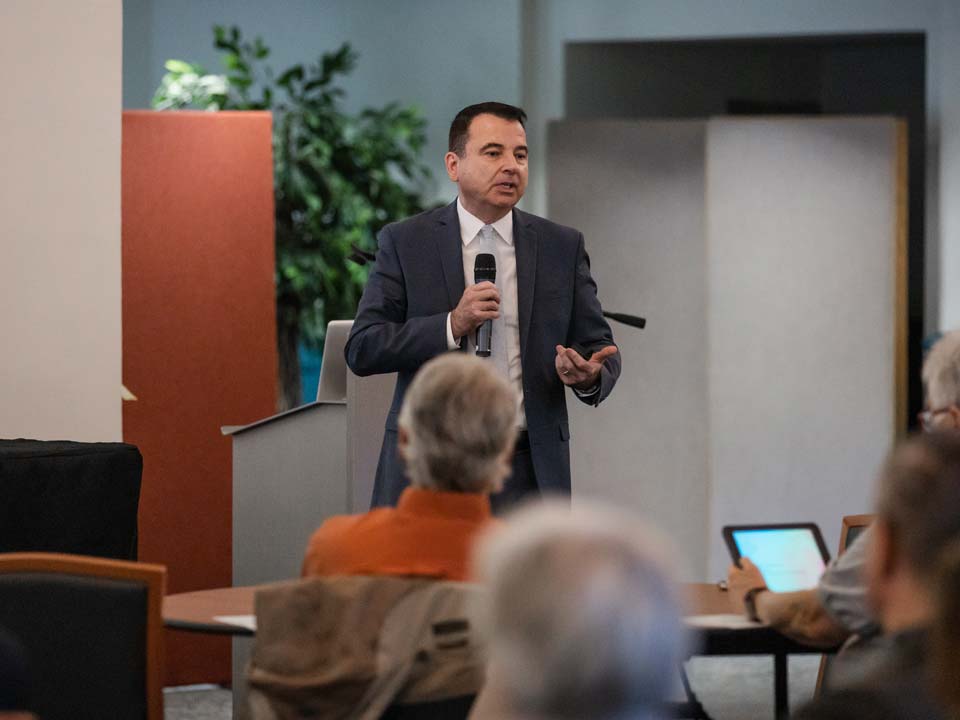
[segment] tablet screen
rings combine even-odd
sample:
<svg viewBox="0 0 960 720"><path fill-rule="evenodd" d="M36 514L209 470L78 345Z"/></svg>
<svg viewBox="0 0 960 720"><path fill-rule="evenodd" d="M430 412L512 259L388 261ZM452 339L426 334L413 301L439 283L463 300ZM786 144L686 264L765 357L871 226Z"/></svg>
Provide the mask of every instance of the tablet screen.
<svg viewBox="0 0 960 720"><path fill-rule="evenodd" d="M807 528L766 528L762 529L733 529L732 536L740 555L748 557L760 570L769 589L776 592L787 592L812 588L816 586L825 568L825 562L812 531Z"/></svg>

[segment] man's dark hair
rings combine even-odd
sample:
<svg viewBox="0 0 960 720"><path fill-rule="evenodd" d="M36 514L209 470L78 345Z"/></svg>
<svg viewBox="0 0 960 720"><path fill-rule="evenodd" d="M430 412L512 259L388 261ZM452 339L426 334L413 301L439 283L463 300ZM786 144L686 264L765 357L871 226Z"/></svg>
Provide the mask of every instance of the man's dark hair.
<svg viewBox="0 0 960 720"><path fill-rule="evenodd" d="M527 117L525 112L521 108L503 103L490 101L467 106L458 112L451 124L449 133L448 150L455 153L460 157L464 156L469 133L469 126L475 117L482 114L490 114L505 120L516 121L525 127Z"/></svg>

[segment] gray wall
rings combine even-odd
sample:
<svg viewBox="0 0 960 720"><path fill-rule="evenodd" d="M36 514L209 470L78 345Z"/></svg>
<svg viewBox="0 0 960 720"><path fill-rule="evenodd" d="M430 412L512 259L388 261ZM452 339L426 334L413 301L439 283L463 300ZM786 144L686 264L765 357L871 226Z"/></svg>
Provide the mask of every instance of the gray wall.
<svg viewBox="0 0 960 720"><path fill-rule="evenodd" d="M677 546L687 579L717 579L728 562L719 534L725 523L818 521L831 547L836 547L841 516L869 511L874 474L894 435L894 285L897 125L890 118L679 121L567 121L550 125L550 213L584 230L601 299L607 309L628 309L650 316L644 332L615 325L615 339L624 356L624 373L616 390L598 410L570 402L574 496L600 496L637 511L662 528ZM601 185L606 192L584 196L581 188Z"/></svg>
<svg viewBox="0 0 960 720"><path fill-rule="evenodd" d="M711 120L707 144L707 309L709 333L710 536L717 541L723 524L811 520L818 521L831 549L836 548L841 516L871 511L874 476L894 437L895 381L894 348L897 169L897 127L892 119L826 119ZM728 559L720 543L712 542L710 567L717 573Z"/></svg>
<svg viewBox="0 0 960 720"><path fill-rule="evenodd" d="M615 325L613 330L624 359L623 374L613 394L597 409L569 399L574 497L596 496L633 509L661 528L682 552L684 575L692 580L705 578L709 514L707 385L706 242L704 233L705 125L702 121L572 122L551 124L550 211L557 221L578 226L585 233L592 271L605 309L645 314L653 319L643 332ZM604 192L583 197L582 187L604 187Z"/></svg>
<svg viewBox="0 0 960 720"><path fill-rule="evenodd" d="M846 0L842 3L831 0L723 0L606 0L600 4L574 0L527 0L524 4L524 54L525 60L524 103L532 119L528 133L534 148L543 146L547 122L564 116L565 46L567 42L728 38L829 34L919 32L927 33L927 179L926 234L928 247L927 268L928 287L927 310L928 329L960 326L960 224L960 4L952 0ZM544 185L531 183L527 203L536 211L548 206ZM535 154L531 156L531 172L536 178L545 171L545 159Z"/></svg>

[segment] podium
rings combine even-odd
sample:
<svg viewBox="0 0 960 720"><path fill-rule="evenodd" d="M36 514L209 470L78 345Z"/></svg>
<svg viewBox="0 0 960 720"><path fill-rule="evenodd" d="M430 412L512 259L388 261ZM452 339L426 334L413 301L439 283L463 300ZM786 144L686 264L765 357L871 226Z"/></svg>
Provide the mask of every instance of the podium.
<svg viewBox="0 0 960 720"><path fill-rule="evenodd" d="M220 429L232 439L233 481L233 586L251 585L298 577L308 536L327 518L339 514L365 512L369 507L385 421L396 380L395 374L358 377L345 366L343 351L353 321L332 321L326 335L317 401L241 426L227 426Z"/></svg>
<svg viewBox="0 0 960 720"><path fill-rule="evenodd" d="M233 516L232 523L233 553L232 586L257 585L299 576L307 540L314 530L328 517L339 514L363 512L369 508L384 426L396 381L396 374L361 377L354 375L345 365L344 349L353 321L333 321L328 325L316 401L242 426L223 426L220 431L232 439ZM245 670L251 647L251 638L233 638L233 658L234 718L246 718L246 691Z"/></svg>

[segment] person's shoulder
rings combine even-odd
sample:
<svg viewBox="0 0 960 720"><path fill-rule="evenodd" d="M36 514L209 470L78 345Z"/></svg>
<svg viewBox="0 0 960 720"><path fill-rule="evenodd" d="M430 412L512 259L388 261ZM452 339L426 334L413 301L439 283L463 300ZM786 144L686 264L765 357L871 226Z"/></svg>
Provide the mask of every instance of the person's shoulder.
<svg viewBox="0 0 960 720"><path fill-rule="evenodd" d="M555 238L560 238L568 240L572 242L578 242L581 235L581 232L575 228L563 225L531 213L515 209L517 218L517 222L532 228L540 235Z"/></svg>
<svg viewBox="0 0 960 720"><path fill-rule="evenodd" d="M330 532L344 532L355 529L376 525L389 520L397 512L395 507L376 507L365 512L354 514L333 516L327 519L321 524L320 529L325 529Z"/></svg>
<svg viewBox="0 0 960 720"><path fill-rule="evenodd" d="M439 224L449 222L452 214L453 220L457 220L455 206L448 204L442 206L431 208L404 219L387 224L381 229L381 234L389 234L392 238L402 239L408 237L422 237L424 233L434 229Z"/></svg>
<svg viewBox="0 0 960 720"><path fill-rule="evenodd" d="M370 543L371 539L382 538L392 525L396 510L392 508L375 508L365 513L333 516L327 519L313 532L308 541L305 556L304 575L316 575L335 574L343 570L345 563L349 564L348 558Z"/></svg>
<svg viewBox="0 0 960 720"><path fill-rule="evenodd" d="M791 720L846 720L850 718L869 718L873 720L901 720L913 718L927 720L948 720L944 709L922 685L894 684L881 687L859 687L830 692L800 708Z"/></svg>

